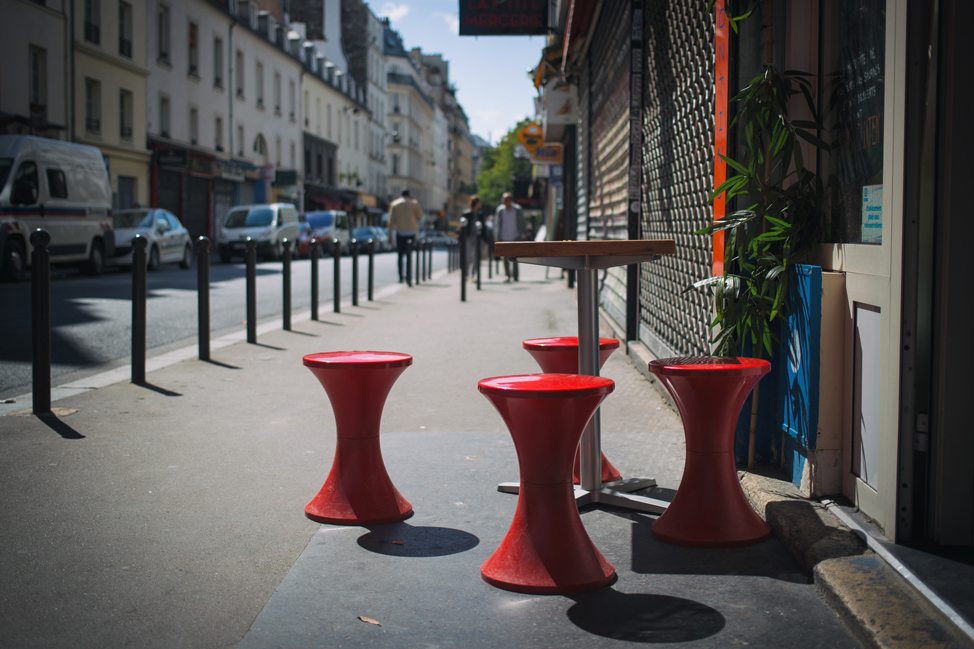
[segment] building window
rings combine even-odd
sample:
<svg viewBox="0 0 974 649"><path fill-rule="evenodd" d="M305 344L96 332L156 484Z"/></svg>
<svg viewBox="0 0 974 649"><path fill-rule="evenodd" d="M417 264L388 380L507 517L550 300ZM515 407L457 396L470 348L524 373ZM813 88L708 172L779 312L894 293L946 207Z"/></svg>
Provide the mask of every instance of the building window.
<svg viewBox="0 0 974 649"><path fill-rule="evenodd" d="M294 80L289 80L289 117L292 122L296 121L295 109L296 97L296 88Z"/></svg>
<svg viewBox="0 0 974 649"><path fill-rule="evenodd" d="M223 64L223 41L219 38L214 38L214 87L223 88L222 80Z"/></svg>
<svg viewBox="0 0 974 649"><path fill-rule="evenodd" d="M132 8L130 4L123 2L119 2L119 54L124 57L128 58L132 58L132 43L131 39L132 15Z"/></svg>
<svg viewBox="0 0 974 649"><path fill-rule="evenodd" d="M215 117L215 150L221 152L224 150L223 145L223 121L221 117Z"/></svg>
<svg viewBox="0 0 974 649"><path fill-rule="evenodd" d="M316 98L316 133L320 135L321 133L321 103L320 98Z"/></svg>
<svg viewBox="0 0 974 649"><path fill-rule="evenodd" d="M328 103L326 111L326 121L327 137L330 139L332 136L332 107Z"/></svg>
<svg viewBox="0 0 974 649"><path fill-rule="evenodd" d="M304 93L304 105L303 103L304 111L304 126L308 128L310 121L309 122L310 113L310 99L309 92L306 90ZM320 103L320 97L315 100Z"/></svg>
<svg viewBox="0 0 974 649"><path fill-rule="evenodd" d="M281 78L280 73L275 71L274 76L274 110L276 115L281 116L281 103L282 95Z"/></svg>
<svg viewBox="0 0 974 649"><path fill-rule="evenodd" d="M199 129L198 120L198 110L195 108L190 108L189 114L189 118L190 140L191 144L196 145L198 141L198 133Z"/></svg>
<svg viewBox="0 0 974 649"><path fill-rule="evenodd" d="M126 90L120 90L119 97L119 113L120 135L121 139L131 141L133 137L133 131L132 127L133 121L133 94Z"/></svg>
<svg viewBox="0 0 974 649"><path fill-rule="evenodd" d="M282 154L282 142L280 137L277 137L275 144L275 152L276 156L275 158L276 166L279 167L281 166Z"/></svg>
<svg viewBox="0 0 974 649"><path fill-rule="evenodd" d="M244 56L243 51L237 50L236 55L236 96L242 100L244 97Z"/></svg>
<svg viewBox="0 0 974 649"><path fill-rule="evenodd" d="M399 154L392 154L391 159L391 165L392 163L391 171L393 176L399 175Z"/></svg>
<svg viewBox="0 0 974 649"><path fill-rule="evenodd" d="M296 145L294 141L290 141L290 166L292 169L296 168Z"/></svg>
<svg viewBox="0 0 974 649"><path fill-rule="evenodd" d="M238 139L238 155L243 158L244 155L244 129L243 125L238 125L237 131Z"/></svg>
<svg viewBox="0 0 974 649"><path fill-rule="evenodd" d="M189 61L188 74L198 77L199 52L198 39L198 26L194 23L190 23L188 33L188 51Z"/></svg>
<svg viewBox="0 0 974 649"><path fill-rule="evenodd" d="M85 0L84 9L84 39L89 42L95 44L100 44L100 11L99 0Z"/></svg>
<svg viewBox="0 0 974 649"><path fill-rule="evenodd" d="M158 60L165 63L169 63L170 41L170 12L168 7L160 4L158 10L157 30L158 44Z"/></svg>
<svg viewBox="0 0 974 649"><path fill-rule="evenodd" d="M170 102L168 97L164 96L160 98L160 135L165 138L170 138Z"/></svg>
<svg viewBox="0 0 974 649"><path fill-rule="evenodd" d="M120 176L118 178L118 190L116 199L116 209L130 209L135 206L136 188L136 183L137 179L134 177Z"/></svg>
<svg viewBox="0 0 974 649"><path fill-rule="evenodd" d="M85 129L88 133L92 133L96 134L100 133L101 83L90 78L85 80Z"/></svg>
<svg viewBox="0 0 974 649"><path fill-rule="evenodd" d="M29 47L29 91L30 113L31 118L45 120L47 119L46 104L46 50L35 47Z"/></svg>
<svg viewBox="0 0 974 649"><path fill-rule="evenodd" d="M264 106L263 93L264 95L263 72L263 64L259 60L256 64L256 85L257 107L262 109Z"/></svg>

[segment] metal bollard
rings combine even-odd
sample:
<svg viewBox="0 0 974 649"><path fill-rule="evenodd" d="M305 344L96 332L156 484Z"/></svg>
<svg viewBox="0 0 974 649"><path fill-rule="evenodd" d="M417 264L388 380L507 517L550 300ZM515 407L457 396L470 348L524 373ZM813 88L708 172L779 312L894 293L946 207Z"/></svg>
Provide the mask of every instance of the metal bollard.
<svg viewBox="0 0 974 649"><path fill-rule="evenodd" d="M487 251L488 255L487 259L488 279L492 279L493 272L492 271L493 245L493 241L488 239L487 244Z"/></svg>
<svg viewBox="0 0 974 649"><path fill-rule="evenodd" d="M377 241L373 238L369 240L368 263L368 276L367 299L369 301L373 301L374 293L374 257L376 242Z"/></svg>
<svg viewBox="0 0 974 649"><path fill-rule="evenodd" d="M415 264L414 268L415 272L415 281L416 285L422 284L421 269L422 262L421 255L422 240L417 237L414 242L413 250L411 252L415 252Z"/></svg>
<svg viewBox="0 0 974 649"><path fill-rule="evenodd" d="M466 239L467 235L465 226L461 226L459 234L459 246L460 270L461 302L466 302L466 288L467 280Z"/></svg>
<svg viewBox="0 0 974 649"><path fill-rule="evenodd" d="M210 261L211 243L210 239L204 236L200 236L197 243L198 299L198 334L199 360L210 361Z"/></svg>
<svg viewBox="0 0 974 649"><path fill-rule="evenodd" d="M282 255L283 307L283 330L287 331L291 331L291 271L292 249L292 243L286 236L282 241L283 247Z"/></svg>
<svg viewBox="0 0 974 649"><path fill-rule="evenodd" d="M51 239L50 233L43 229L36 229L30 236L30 242L33 247L32 259L32 412L36 415L51 414L51 311L50 288L50 254L48 249Z"/></svg>
<svg viewBox="0 0 974 649"><path fill-rule="evenodd" d="M315 321L319 321L319 277L318 266L320 250L320 242L315 237L310 240L310 247L309 252L311 263L311 320Z"/></svg>
<svg viewBox="0 0 974 649"><path fill-rule="evenodd" d="M478 223L475 236L475 242L476 246L475 249L476 271L476 282L477 290L481 291L481 284L482 274L481 267L482 263L481 254L482 256L481 250L482 244L480 224Z"/></svg>
<svg viewBox="0 0 974 649"><path fill-rule="evenodd" d="M145 384L146 340L147 263L146 256L148 241L143 235L136 235L132 241L133 254L132 263L132 341L131 364L131 382L135 384Z"/></svg>
<svg viewBox="0 0 974 649"><path fill-rule="evenodd" d="M341 287L341 245L340 241L333 239L333 248L332 250L334 266L333 275L333 309L334 313L341 313L340 301L341 297L340 293Z"/></svg>
<svg viewBox="0 0 974 649"><path fill-rule="evenodd" d="M246 250L245 254L246 268L246 302L247 342L251 344L257 344L257 316L256 293L256 250L257 242L249 237L246 240Z"/></svg>
<svg viewBox="0 0 974 649"><path fill-rule="evenodd" d="M352 306L358 306L358 293L359 279L358 256L358 246L359 242L353 238L350 241L350 248L352 268Z"/></svg>
<svg viewBox="0 0 974 649"><path fill-rule="evenodd" d="M428 273L428 278L431 282L433 271L433 261L434 245L431 239L428 243L428 263L427 267Z"/></svg>
<svg viewBox="0 0 974 649"><path fill-rule="evenodd" d="M413 265L412 260L412 242L407 242L406 247L406 276L407 286L412 287L412 269ZM413 243L415 240L413 238Z"/></svg>

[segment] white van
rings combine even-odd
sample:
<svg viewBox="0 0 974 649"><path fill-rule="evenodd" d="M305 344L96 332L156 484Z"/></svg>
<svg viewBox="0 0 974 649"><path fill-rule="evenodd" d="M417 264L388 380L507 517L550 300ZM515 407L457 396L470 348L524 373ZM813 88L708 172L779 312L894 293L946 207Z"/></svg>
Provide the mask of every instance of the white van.
<svg viewBox="0 0 974 649"><path fill-rule="evenodd" d="M0 261L0 273L7 281L20 281L30 262L30 233L41 227L51 234L50 254L53 263L80 263L88 273L95 275L102 273L105 259L114 255L114 237L112 232L110 179L101 152L94 147L37 137L18 135L0 135L0 248L3 252Z"/></svg>
<svg viewBox="0 0 974 649"><path fill-rule="evenodd" d="M307 212L304 219L309 225L309 235L321 241L323 251L327 254L333 254L335 244L340 245L343 254L350 254L350 248L351 233L348 214L344 211L338 210L319 211Z"/></svg>
<svg viewBox="0 0 974 649"><path fill-rule="evenodd" d="M249 237L257 241L257 255L262 258L275 260L280 259L284 248L283 239L287 238L292 244L292 251L297 243L299 231L297 208L292 204L283 203L237 206L232 208L218 233L218 251L222 263L229 263L233 256L245 256L245 241Z"/></svg>

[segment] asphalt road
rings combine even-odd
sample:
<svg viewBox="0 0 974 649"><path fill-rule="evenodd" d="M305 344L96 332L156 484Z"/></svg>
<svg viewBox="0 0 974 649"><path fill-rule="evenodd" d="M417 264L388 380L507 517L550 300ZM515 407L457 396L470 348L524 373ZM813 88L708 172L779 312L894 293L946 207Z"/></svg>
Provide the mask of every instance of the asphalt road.
<svg viewBox="0 0 974 649"><path fill-rule="evenodd" d="M100 277L89 277L68 269L54 269L51 291L52 335L52 377L58 377L126 358L131 355L131 274L111 269ZM197 276L195 263L191 270L180 270L177 265L163 265L159 271L148 273L147 344L150 350L183 341L191 345L197 334ZM28 281L17 284L0 284L0 395L7 397L31 391L31 285ZM211 264L211 332L219 333L245 326L246 315L245 264ZM282 263L264 262L257 265L257 307L259 320L282 313ZM310 260L297 260L292 263L292 311L310 308ZM319 307L322 313L331 311L333 303L333 259L325 257L319 261ZM395 253L375 254L375 291L398 281ZM352 258L341 259L341 294L343 301L352 298ZM363 254L359 259L359 304L366 303L368 258ZM446 268L447 258L445 250L435 250L433 270Z"/></svg>

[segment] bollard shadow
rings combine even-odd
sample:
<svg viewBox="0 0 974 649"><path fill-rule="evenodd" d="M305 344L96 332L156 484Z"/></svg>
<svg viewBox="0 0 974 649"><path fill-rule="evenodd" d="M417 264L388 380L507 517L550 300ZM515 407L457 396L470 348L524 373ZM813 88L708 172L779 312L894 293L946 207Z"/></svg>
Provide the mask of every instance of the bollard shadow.
<svg viewBox="0 0 974 649"><path fill-rule="evenodd" d="M203 362L210 364L228 369L237 370L241 370L241 367L218 361L211 359L199 359Z"/></svg>
<svg viewBox="0 0 974 649"><path fill-rule="evenodd" d="M288 351L284 348L258 342L254 343L248 343L256 346L261 347L278 351Z"/></svg>
<svg viewBox="0 0 974 649"><path fill-rule="evenodd" d="M335 322L324 320L318 319L320 320L309 320L309 322L315 322L326 325L342 327L347 326L342 322Z"/></svg>
<svg viewBox="0 0 974 649"><path fill-rule="evenodd" d="M366 526L369 532L357 538L358 545L367 550L379 554L400 557L436 557L462 553L479 545L479 538L472 534L458 529L427 526L414 526L400 520L394 523Z"/></svg>
<svg viewBox="0 0 974 649"><path fill-rule="evenodd" d="M656 518L639 513L628 512L620 515L632 519L631 551L633 572L638 574L740 576L761 576L791 583L805 584L810 582L783 546L773 538L756 545L733 548L699 548L676 545L657 540L652 533L652 525Z"/></svg>
<svg viewBox="0 0 974 649"><path fill-rule="evenodd" d="M719 611L701 603L677 597L656 594L622 593L609 587L568 596L576 602L567 612L568 619L579 628L595 635L623 641L646 643L671 643L697 641L715 635L725 627L727 621Z"/></svg>
<svg viewBox="0 0 974 649"><path fill-rule="evenodd" d="M85 436L81 434L69 425L65 423L52 413L36 414L37 418L55 432L65 439L85 439Z"/></svg>
<svg viewBox="0 0 974 649"><path fill-rule="evenodd" d="M311 337L320 337L320 335L308 332L301 331L299 330L292 329L288 331L289 333L301 335Z"/></svg>
<svg viewBox="0 0 974 649"><path fill-rule="evenodd" d="M140 382L133 382L133 384L156 392L165 396L174 397L179 397L183 396L181 393L175 392L147 382L145 380Z"/></svg>

